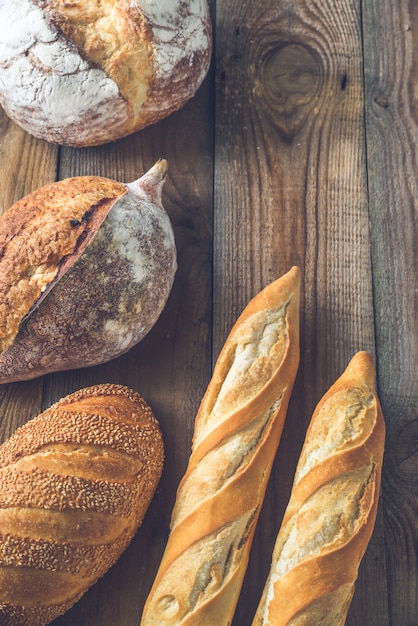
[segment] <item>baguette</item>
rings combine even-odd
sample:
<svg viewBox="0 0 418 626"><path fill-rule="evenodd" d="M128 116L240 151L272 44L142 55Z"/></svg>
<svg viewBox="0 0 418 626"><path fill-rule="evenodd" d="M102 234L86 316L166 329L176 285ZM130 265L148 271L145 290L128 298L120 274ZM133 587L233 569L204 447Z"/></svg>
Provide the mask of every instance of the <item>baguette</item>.
<svg viewBox="0 0 418 626"><path fill-rule="evenodd" d="M151 410L139 394L119 385L105 384L87 388L66 397L20 428L0 448L0 623L4 626L43 626L70 608L94 582L112 566L127 546L142 521L160 477L163 461L163 445L160 430Z"/></svg>
<svg viewBox="0 0 418 626"><path fill-rule="evenodd" d="M218 358L212 377L197 414L191 454L186 472L179 486L171 520L170 534L160 566L145 605L141 626L206 625L222 626L231 623L247 566L252 540L273 462L282 432L289 399L299 363L299 321L300 271L294 266L288 273L265 288L246 307L232 329Z"/></svg>
<svg viewBox="0 0 418 626"><path fill-rule="evenodd" d="M378 503L385 434L384 420L374 386L374 367L370 356L365 352L359 352L353 357L346 370L322 398L314 412L297 467L289 503L274 548L270 572L252 626L344 626L353 594L359 566L373 531Z"/></svg>

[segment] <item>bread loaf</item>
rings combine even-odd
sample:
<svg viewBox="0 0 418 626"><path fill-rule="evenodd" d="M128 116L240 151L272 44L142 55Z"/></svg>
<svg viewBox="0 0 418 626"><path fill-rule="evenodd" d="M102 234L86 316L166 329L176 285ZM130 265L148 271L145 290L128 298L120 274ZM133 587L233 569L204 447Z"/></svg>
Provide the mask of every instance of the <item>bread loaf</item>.
<svg viewBox="0 0 418 626"><path fill-rule="evenodd" d="M179 486L171 520L171 530L161 564L144 608L141 626L206 625L225 625L231 622L247 565L252 540L270 472L281 435L287 408L299 361L299 322L300 272L295 266L285 275L265 288L248 304L232 329L218 358L211 380L196 417L192 451L186 472Z"/></svg>
<svg viewBox="0 0 418 626"><path fill-rule="evenodd" d="M74 177L45 186L15 203L0 219L0 383L33 378L50 372L94 365L108 361L125 352L142 339L154 325L165 305L172 286L176 269L176 248L170 220L161 203L161 191L167 171L167 161L161 160L135 183L123 184L105 178L90 176Z"/></svg>
<svg viewBox="0 0 418 626"><path fill-rule="evenodd" d="M314 412L297 467L290 499L273 552L271 568L254 621L252 626L344 626L358 573L358 568L373 531L378 503L385 433L384 421L374 386L374 367L370 356L363 351L355 355L342 375L322 398Z"/></svg>
<svg viewBox="0 0 418 626"><path fill-rule="evenodd" d="M151 410L139 394L119 385L105 384L84 389L66 397L16 431L0 448L0 624L7 626L43 626L72 606L90 586L110 568L128 545L141 523L159 481L163 463L163 445L160 430Z"/></svg>
<svg viewBox="0 0 418 626"><path fill-rule="evenodd" d="M207 0L161 0L155 3L148 0L80 0L69 2L65 0L15 0L11 2L3 0L0 4L0 102L8 115L28 132L49 142L78 147L101 144L120 138L157 121L179 108L196 93L208 70L211 52L211 27Z"/></svg>

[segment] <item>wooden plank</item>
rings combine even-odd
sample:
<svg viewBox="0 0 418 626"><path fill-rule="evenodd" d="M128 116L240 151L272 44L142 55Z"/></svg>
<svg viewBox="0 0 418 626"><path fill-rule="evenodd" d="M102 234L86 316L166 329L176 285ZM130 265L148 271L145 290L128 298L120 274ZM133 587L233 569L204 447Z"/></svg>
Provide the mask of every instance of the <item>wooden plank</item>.
<svg viewBox="0 0 418 626"><path fill-rule="evenodd" d="M0 214L4 213L13 203L35 189L56 179L57 161L58 148L47 143L30 136L8 118L0 107L0 167L2 183L0 189Z"/></svg>
<svg viewBox="0 0 418 626"><path fill-rule="evenodd" d="M168 534L168 527L177 487L189 457L195 414L210 376L212 263L213 123L213 77L209 76L196 97L177 113L156 125L113 144L84 150L61 149L59 178L87 174L102 175L127 183L141 176L161 156L169 161L169 174L163 190L163 203L173 223L178 254L178 267L172 292L166 307L157 323L144 340L124 356L98 367L53 374L45 377L43 401L45 407L75 389L101 382L112 382L124 384L140 392L151 406L161 426L165 443L165 466L159 488L140 530L115 566L82 597L75 607L53 622L58 626L79 624L83 626L131 626L138 624L144 602L158 567Z"/></svg>
<svg viewBox="0 0 418 626"><path fill-rule="evenodd" d="M417 442L417 299L417 275L418 121L417 97L418 81L416 70L418 59L418 3L401 0L397 2L370 0L364 3L364 35L367 141L374 284L379 391L387 424L386 462L384 468L383 495L387 562L388 596L391 624L416 624L418 613L418 563L416 549L418 538L417 515L417 483L418 465Z"/></svg>
<svg viewBox="0 0 418 626"><path fill-rule="evenodd" d="M58 149L42 141L29 136L8 118L0 107L0 214L4 213L13 203L40 186L54 181L56 176ZM0 442L10 436L15 430L37 414L41 409L42 379L33 381L0 385Z"/></svg>
<svg viewBox="0 0 418 626"><path fill-rule="evenodd" d="M364 101L360 4L353 0L339 0L330 6L328 2L309 3L302 0L279 0L275 3L222 1L217 2L216 30L217 84L215 151L214 357L218 352L232 324L250 297L270 280L285 272L293 263L301 266L304 278L302 309L302 355L300 369L271 483L260 522L234 624L247 624L254 612L269 564L271 549L290 490L293 473L306 427L316 402L344 368L354 352L362 348L374 353L373 303L364 136ZM380 517L373 541L362 564L361 575L347 624L387 624L384 567L379 555L383 533Z"/></svg>

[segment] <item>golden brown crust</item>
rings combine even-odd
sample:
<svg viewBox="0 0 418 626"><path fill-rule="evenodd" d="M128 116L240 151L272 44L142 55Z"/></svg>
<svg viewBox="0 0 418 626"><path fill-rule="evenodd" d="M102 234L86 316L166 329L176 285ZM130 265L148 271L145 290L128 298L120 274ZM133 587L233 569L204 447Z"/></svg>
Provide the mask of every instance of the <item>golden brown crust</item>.
<svg viewBox="0 0 418 626"><path fill-rule="evenodd" d="M385 434L384 420L374 386L374 365L367 352L359 352L353 358L343 374L324 395L314 411L297 467L291 495L274 548L270 573L253 624L255 626L296 626L307 623L344 624L353 593L359 565L371 537L377 512Z"/></svg>
<svg viewBox="0 0 418 626"><path fill-rule="evenodd" d="M128 544L141 523L161 475L163 460L163 444L158 424L149 407L140 395L122 386L107 384L84 389L64 398L22 427L0 447L0 615L12 623L40 625L52 620L66 610L114 563Z"/></svg>
<svg viewBox="0 0 418 626"><path fill-rule="evenodd" d="M18 331L21 321L42 295L45 296L50 286L76 260L97 230L117 198L126 193L126 186L105 178L84 176L71 178L45 186L33 192L14 204L0 219L0 351L7 349L12 343Z"/></svg>
<svg viewBox="0 0 418 626"><path fill-rule="evenodd" d="M53 22L69 42L75 45L83 57L88 59L98 67L118 85L121 94L131 108L132 126L135 126L136 118L148 95L155 71L152 65L152 30L139 6L113 0L89 0L85 2L69 3L62 0L48 0L48 8Z"/></svg>
<svg viewBox="0 0 418 626"><path fill-rule="evenodd" d="M247 566L250 548L271 468L283 428L288 403L299 361L299 309L300 271L293 267L287 274L267 287L251 301L232 329L219 356L209 385L196 418L192 452L186 472L179 486L172 515L170 535L161 564L144 609L141 625L230 624Z"/></svg>

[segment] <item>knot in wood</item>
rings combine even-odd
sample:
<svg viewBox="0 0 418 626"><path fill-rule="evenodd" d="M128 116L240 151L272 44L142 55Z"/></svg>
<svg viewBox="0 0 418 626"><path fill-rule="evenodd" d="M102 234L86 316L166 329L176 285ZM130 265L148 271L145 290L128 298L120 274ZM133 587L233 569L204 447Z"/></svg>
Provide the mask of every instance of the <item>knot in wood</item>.
<svg viewBox="0 0 418 626"><path fill-rule="evenodd" d="M268 109L273 122L287 139L291 139L297 132L308 115L314 108L321 83L322 72L316 54L305 45L298 43L284 43L278 47L272 48L265 54L261 76L261 83L258 90L264 104Z"/></svg>

